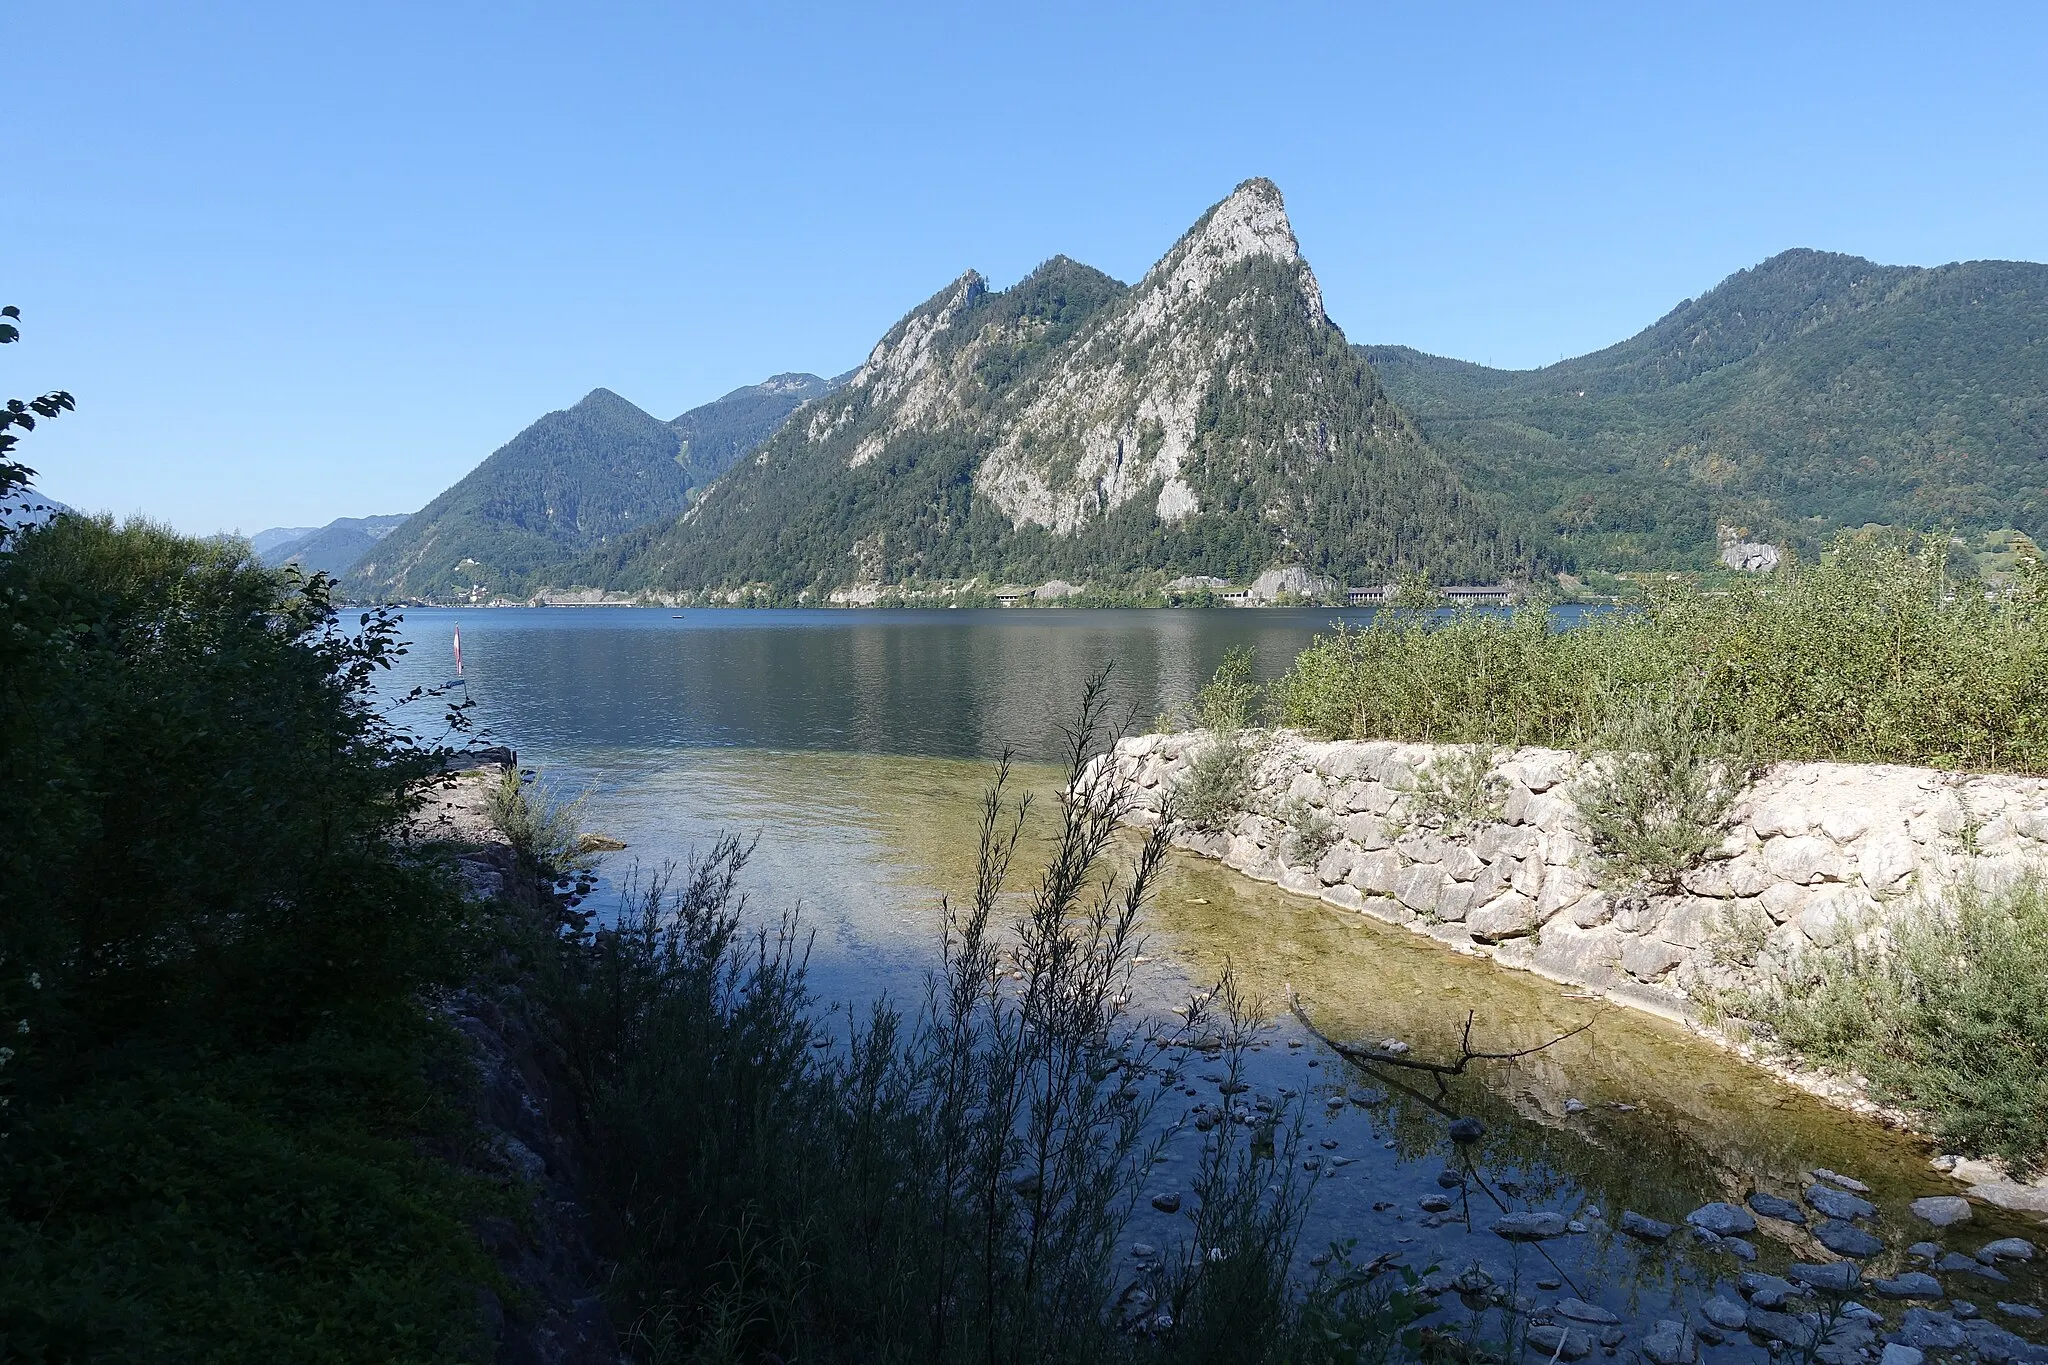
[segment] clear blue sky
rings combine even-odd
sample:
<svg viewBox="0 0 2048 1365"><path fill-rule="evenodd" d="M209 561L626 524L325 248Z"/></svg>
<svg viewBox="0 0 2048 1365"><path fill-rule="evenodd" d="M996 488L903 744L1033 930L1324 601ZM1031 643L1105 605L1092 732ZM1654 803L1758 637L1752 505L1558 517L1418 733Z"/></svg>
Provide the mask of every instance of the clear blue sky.
<svg viewBox="0 0 2048 1365"><path fill-rule="evenodd" d="M848 369L898 316L969 265L1005 285L1056 252L1134 280L1206 206L1252 174L1277 180L1334 316L1351 336L1517 367L1618 341L1735 270L1796 245L1919 265L1982 257L2048 259L2048 10L2041 6L1372 4L766 5L448 3L16 3L0 14L10 56L2 144L11 184L0 224L0 294L26 312L25 342L0 353L1 394L69 387L80 407L24 444L52 496L208 532L415 509L539 414L605 385L663 418L775 371Z"/></svg>

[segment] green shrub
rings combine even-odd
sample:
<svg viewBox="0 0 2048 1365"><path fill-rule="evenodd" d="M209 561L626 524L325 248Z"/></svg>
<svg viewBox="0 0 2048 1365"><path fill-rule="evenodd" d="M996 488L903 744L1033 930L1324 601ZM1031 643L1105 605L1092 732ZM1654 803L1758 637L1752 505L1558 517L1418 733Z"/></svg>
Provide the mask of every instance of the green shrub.
<svg viewBox="0 0 2048 1365"><path fill-rule="evenodd" d="M1659 890L1673 890L1681 874L1699 864L1720 839L1731 807L1759 769L1747 737L1714 730L1696 693L1638 695L1605 707L1609 726L1596 742L1592 773L1575 788L1574 800L1590 841L1613 877Z"/></svg>
<svg viewBox="0 0 2048 1365"><path fill-rule="evenodd" d="M1890 926L1887 938L1852 946L1841 956L1808 953L1787 964L1782 984L1742 1001L1740 1007L1796 1055L1863 1073L1882 1098L1923 1115L1949 1149L2001 1157L2023 1176L2048 1168L2048 892L2036 881L1999 896L1968 889Z"/></svg>
<svg viewBox="0 0 2048 1365"><path fill-rule="evenodd" d="M1493 772L1501 754L1492 744L1477 744L1437 758L1418 776L1412 802L1417 815L1424 821L1454 834L1471 831L1504 818L1504 782Z"/></svg>
<svg viewBox="0 0 2048 1365"><path fill-rule="evenodd" d="M1170 816L1194 828L1208 831L1223 827L1248 799L1259 746L1243 732L1257 716L1264 690L1252 680L1257 655L1249 646L1231 649L1210 679L1199 691L1187 714L1191 723L1209 734L1196 753L1189 772L1174 789Z"/></svg>
<svg viewBox="0 0 2048 1365"><path fill-rule="evenodd" d="M2048 577L2037 557L2023 559L1997 594L1947 575L1947 538L1854 533L1841 537L1818 563L1745 579L1720 592L1675 579L1654 583L1643 606L1556 631L1540 602L1510 614L1384 612L1368 628L1341 630L1314 643L1273 690L1283 722L1331 737L1588 748L1614 725L1613 708L1641 695L1697 695L1701 722L1721 733L1750 735L1761 758L1907 763L1998 771L2048 773Z"/></svg>
<svg viewBox="0 0 2048 1365"><path fill-rule="evenodd" d="M0 1166L0 1354L10 1359L423 1360L472 1358L483 1345L475 1295L495 1277L468 1224L496 1198L441 1156L466 1141L460 1045L427 1008L427 992L463 978L476 929L446 872L414 860L394 837L438 756L393 731L370 683L397 651L394 622L375 614L344 626L329 605L325 580L286 580L254 563L239 544L188 539L145 524L63 516L0 552L0 935L0 996L11 1028Z"/></svg>
<svg viewBox="0 0 2048 1365"><path fill-rule="evenodd" d="M494 825L526 865L540 876L551 877L592 867L594 858L583 848L582 816L585 798L563 799L537 777L530 780L518 770L509 767L486 793L486 811Z"/></svg>

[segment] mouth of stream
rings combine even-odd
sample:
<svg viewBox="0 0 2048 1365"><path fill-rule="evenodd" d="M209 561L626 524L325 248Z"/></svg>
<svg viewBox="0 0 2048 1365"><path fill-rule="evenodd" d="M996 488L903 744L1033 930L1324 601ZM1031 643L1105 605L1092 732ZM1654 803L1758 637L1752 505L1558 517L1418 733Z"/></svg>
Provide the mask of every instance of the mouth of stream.
<svg viewBox="0 0 2048 1365"><path fill-rule="evenodd" d="M1864 1188L1871 1211L1848 1221L1881 1247L1863 1258L1852 1311L1820 1358L1871 1358L1912 1309L1972 1314L2030 1342L2043 1339L2040 1321L2003 1310L2043 1305L2042 1261L1980 1263L1972 1253L1999 1237L2046 1241L2040 1222L1979 1205L1966 1221L1938 1229L1909 1211L1912 1199L1960 1192L1929 1164L1936 1151L1925 1140L1828 1105L1681 1028L1243 877L1214 863L1176 852L1158 886L1128 1006L1138 1019L1163 1022L1227 971L1268 1017L1242 1063L1243 1093L1223 1095L1224 1065L1199 1051L1170 1054L1150 1079L1165 1143L1126 1233L1126 1275L1134 1282L1192 1233L1190 1181L1220 1110L1299 1121L1299 1174L1313 1186L1295 1268L1308 1277L1342 1244L1356 1265L1386 1255L1437 1291L1437 1329L1549 1355L1639 1349L1652 1322L1679 1321L1700 1332L1707 1360L1766 1359L1767 1335L1714 1325L1731 1311L1822 1312L1825 1298L1779 1300L1771 1278L1842 1260L1816 1238L1833 1172ZM628 841L602 880L685 858L723 829L760 834L748 881L753 906L771 917L795 903L815 934L810 985L826 1009L855 1007L882 995L913 1003L938 956L939 898L972 886L975 807L992 769L984 761L834 753L670 749L585 751L556 757L554 772L593 783L585 822ZM1286 1013L1290 990L1328 1038L1406 1045L1406 1058L1455 1061L1469 1017L1474 1050L1506 1053L1573 1035L1514 1060L1476 1062L1454 1078L1345 1061ZM1745 1209L1751 1195L1776 1196L1807 1221L1757 1216L1731 1240L1694 1234L1686 1217L1716 1201ZM1899 1301L1872 1287L1916 1271L1935 1275L1938 1296ZM1623 1232L1625 1213L1676 1229L1662 1241ZM1042 794L1057 786L1054 769L1027 766L1016 779ZM1477 1119L1478 1136L1454 1141L1453 1119Z"/></svg>

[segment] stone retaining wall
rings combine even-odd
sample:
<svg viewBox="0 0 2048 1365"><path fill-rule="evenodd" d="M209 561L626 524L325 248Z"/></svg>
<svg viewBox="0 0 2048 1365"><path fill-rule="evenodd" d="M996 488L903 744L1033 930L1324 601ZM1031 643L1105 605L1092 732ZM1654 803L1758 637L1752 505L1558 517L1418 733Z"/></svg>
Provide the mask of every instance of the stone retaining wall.
<svg viewBox="0 0 2048 1365"><path fill-rule="evenodd" d="M1585 768L1572 753L1534 748L1500 752L1490 770L1490 807L1477 823L1450 822L1430 813L1421 792L1433 770L1467 749L1391 742L1319 742L1281 730L1244 738L1260 746L1244 808L1215 832L1183 831L1174 842L1260 880L1392 923L1666 1017L1690 1019L1697 1001L1719 991L1754 986L1796 954L1843 952L1854 937L1881 931L1886 919L1965 879L1996 891L2048 866L2048 779L1959 775L1903 766L1800 763L1778 765L1746 792L1732 813L1725 839L1703 865L1684 875L1680 894L1646 896L1604 883L1599 858L1588 843L1572 796ZM1128 738L1102 759L1135 785L1134 824L1156 824L1164 800L1212 737L1195 733Z"/></svg>

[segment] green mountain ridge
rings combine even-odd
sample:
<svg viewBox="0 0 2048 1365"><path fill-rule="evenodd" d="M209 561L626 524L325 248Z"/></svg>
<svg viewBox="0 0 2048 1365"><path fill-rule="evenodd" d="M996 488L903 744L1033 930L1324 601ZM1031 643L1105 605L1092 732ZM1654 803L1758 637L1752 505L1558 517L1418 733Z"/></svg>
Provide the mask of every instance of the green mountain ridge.
<svg viewBox="0 0 2048 1365"><path fill-rule="evenodd" d="M1298 565L1328 578L1377 582L1414 568L1466 579L1530 573L1537 552L1425 442L1323 312L1321 294L1270 181L1251 180L1209 211L1135 287L1058 256L1006 291L993 291L971 270L894 325L843 388L798 415L679 519L613 540L556 577L559 585L690 593L756 586L772 601L815 601L917 581L1117 578L1151 571L1247 578L1275 565Z"/></svg>
<svg viewBox="0 0 2048 1365"><path fill-rule="evenodd" d="M678 515L743 453L759 443L804 402L830 392L837 381L791 372L738 389L665 423L606 388L595 389L571 408L551 412L531 424L361 558L345 580L348 590L362 596L441 599L520 591L532 578L640 525Z"/></svg>
<svg viewBox="0 0 2048 1365"><path fill-rule="evenodd" d="M1535 534L1556 538L1578 563L1620 568L1694 565L1712 559L1720 524L1812 553L1835 530L1874 522L1918 527L2019 528L2039 537L2048 512L2048 265L1982 260L1931 268L1878 265L1857 257L1802 249L1788 251L1735 275L1616 346L1533 371L1504 371L1388 345L1358 348L1394 396L1473 484L1500 492L1532 514Z"/></svg>
<svg viewBox="0 0 2048 1365"><path fill-rule="evenodd" d="M410 513L356 518L342 517L319 528L306 528L295 534L263 544L258 541L276 534L268 531L251 540L252 548L265 563L279 566L293 563L309 573L317 570L337 579L347 574L376 544L408 520Z"/></svg>

